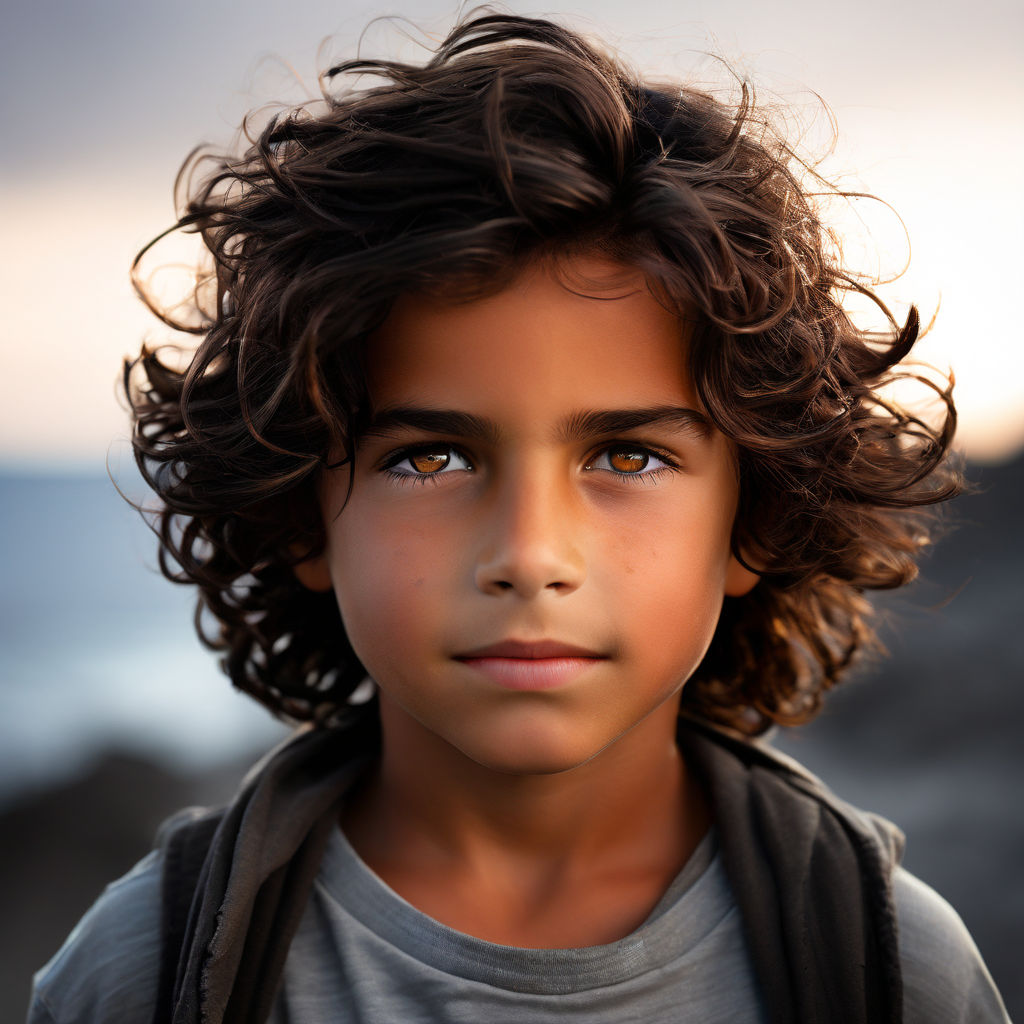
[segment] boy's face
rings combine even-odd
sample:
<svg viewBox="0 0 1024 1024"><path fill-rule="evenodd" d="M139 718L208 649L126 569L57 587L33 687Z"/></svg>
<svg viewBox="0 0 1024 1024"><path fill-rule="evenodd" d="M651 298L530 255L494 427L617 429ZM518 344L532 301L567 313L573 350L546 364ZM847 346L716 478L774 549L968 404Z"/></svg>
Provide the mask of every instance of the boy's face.
<svg viewBox="0 0 1024 1024"><path fill-rule="evenodd" d="M745 593L757 580L730 555L730 535L739 492L729 443L704 420L687 373L682 325L654 300L639 273L605 260L577 258L568 269L606 284L575 295L543 263L529 267L504 292L458 306L417 296L401 300L372 343L370 385L377 421L357 449L352 496L340 515L348 484L347 469L329 473L322 491L327 544L324 561L299 568L308 585L333 585L351 644L381 691L383 716L439 738L479 764L505 772L534 774L564 771L586 762L646 721L672 722L682 686L701 660L714 632L724 595Z"/></svg>

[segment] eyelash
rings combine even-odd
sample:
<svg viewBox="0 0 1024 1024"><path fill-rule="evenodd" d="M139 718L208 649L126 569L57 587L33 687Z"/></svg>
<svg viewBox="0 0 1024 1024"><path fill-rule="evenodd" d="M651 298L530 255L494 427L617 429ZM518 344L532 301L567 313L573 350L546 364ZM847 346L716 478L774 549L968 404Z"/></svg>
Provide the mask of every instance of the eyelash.
<svg viewBox="0 0 1024 1024"><path fill-rule="evenodd" d="M591 470L594 462L602 455L617 451L642 454L653 457L664 465L648 472L632 473L621 473L613 469L601 471L613 474L616 478L630 483L651 485L666 472L678 472L682 467L680 463L666 452L648 445L616 442L605 444L588 459L584 469ZM440 477L450 475L442 470L431 473L397 472L394 468L402 462L417 455L442 452L455 453L471 465L473 461L456 446L442 443L411 446L392 453L380 469L385 476L403 485L408 484L416 485L430 483L437 485L441 483Z"/></svg>

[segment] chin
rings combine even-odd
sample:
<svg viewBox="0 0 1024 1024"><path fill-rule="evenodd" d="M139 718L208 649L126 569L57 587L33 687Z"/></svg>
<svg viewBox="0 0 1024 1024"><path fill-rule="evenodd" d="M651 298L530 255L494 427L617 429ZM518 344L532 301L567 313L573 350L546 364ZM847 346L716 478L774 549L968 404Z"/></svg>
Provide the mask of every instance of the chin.
<svg viewBox="0 0 1024 1024"><path fill-rule="evenodd" d="M475 743L460 744L459 749L466 756L486 769L503 774L529 776L554 775L570 771L586 763L601 751L581 744L578 736L569 741L564 737L521 735L503 742Z"/></svg>
<svg viewBox="0 0 1024 1024"><path fill-rule="evenodd" d="M511 756L502 758L484 759L474 759L483 767L498 774L513 776L532 777L551 776L569 772L585 763L590 758L578 759L550 756L527 756L519 758Z"/></svg>

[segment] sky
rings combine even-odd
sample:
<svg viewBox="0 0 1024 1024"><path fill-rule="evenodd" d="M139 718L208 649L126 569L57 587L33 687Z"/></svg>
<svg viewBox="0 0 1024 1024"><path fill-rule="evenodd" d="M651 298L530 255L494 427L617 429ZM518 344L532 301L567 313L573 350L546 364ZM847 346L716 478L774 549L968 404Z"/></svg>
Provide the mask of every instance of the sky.
<svg viewBox="0 0 1024 1024"><path fill-rule="evenodd" d="M5 313L0 331L0 465L93 472L125 458L127 420L115 387L122 358L167 335L134 298L127 272L134 252L173 221L172 182L183 157L200 141L227 146L245 112L273 101L298 102L317 94L316 74L333 58L356 53L422 58L421 40L442 36L459 9L435 0L376 2L176 0L174 4L129 0L7 0L0 51L0 225L0 295ZM1017 249L1024 234L1024 139L1020 112L1024 107L1024 5L1006 0L972 3L864 0L855 7L824 2L756 3L749 0L551 2L540 8L513 0L505 10L553 15L605 40L641 72L706 84L723 82L716 53L756 83L761 99L787 111L786 124L812 157L822 155L830 142L830 123L818 97L828 102L838 126L834 150L821 166L847 189L870 191L892 206L860 202L832 211L852 258L866 269L891 275L911 255L910 270L882 294L898 310L914 300L926 321L938 309L936 325L920 346L920 357L956 372L961 445L973 459L1003 459L1024 445L1024 348L1014 298L1019 294ZM374 21L385 14L413 22Z"/></svg>

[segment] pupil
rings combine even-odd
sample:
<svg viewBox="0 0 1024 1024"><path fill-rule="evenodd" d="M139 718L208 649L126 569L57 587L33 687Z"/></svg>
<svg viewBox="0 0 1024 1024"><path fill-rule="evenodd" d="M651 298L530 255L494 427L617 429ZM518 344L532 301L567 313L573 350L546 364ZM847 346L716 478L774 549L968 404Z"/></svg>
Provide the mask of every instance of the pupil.
<svg viewBox="0 0 1024 1024"><path fill-rule="evenodd" d="M435 452L429 452L427 453L419 453L411 457L411 463L418 472L430 474L444 468L447 464L449 460L449 455Z"/></svg>
<svg viewBox="0 0 1024 1024"><path fill-rule="evenodd" d="M621 472L636 472L645 468L649 460L646 453L625 451L618 451L610 453L610 462L614 470Z"/></svg>

